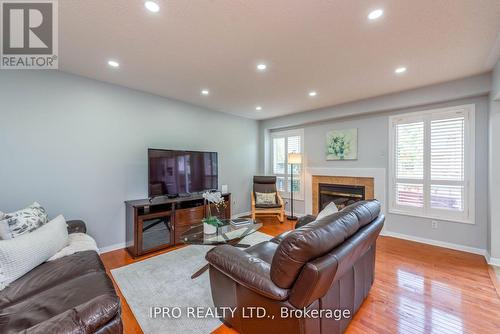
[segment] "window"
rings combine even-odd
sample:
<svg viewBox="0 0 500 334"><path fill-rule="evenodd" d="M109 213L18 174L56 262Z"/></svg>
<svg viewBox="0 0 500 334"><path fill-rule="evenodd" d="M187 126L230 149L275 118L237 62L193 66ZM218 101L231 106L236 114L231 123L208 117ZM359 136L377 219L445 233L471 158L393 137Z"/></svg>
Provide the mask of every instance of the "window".
<svg viewBox="0 0 500 334"><path fill-rule="evenodd" d="M271 174L277 176L277 187L283 197L288 198L290 197L290 189L293 188L294 196L294 199L303 200L304 193L303 188L303 164L298 165L296 164L293 165L293 186L292 188L291 181L292 165L288 164L288 153L303 153L303 132L302 128L297 130L293 130L271 133Z"/></svg>
<svg viewBox="0 0 500 334"><path fill-rule="evenodd" d="M390 187L390 212L467 223L473 223L474 193L474 105L469 105L406 114L390 117L390 162L389 167Z"/></svg>

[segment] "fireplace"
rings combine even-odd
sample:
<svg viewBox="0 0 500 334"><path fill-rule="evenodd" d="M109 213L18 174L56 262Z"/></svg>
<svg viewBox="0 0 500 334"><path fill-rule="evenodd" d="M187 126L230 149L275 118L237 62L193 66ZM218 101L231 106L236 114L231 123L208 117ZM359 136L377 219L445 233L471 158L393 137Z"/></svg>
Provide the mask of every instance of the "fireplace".
<svg viewBox="0 0 500 334"><path fill-rule="evenodd" d="M343 176L323 175L312 175L312 182L311 186L312 194L312 214L316 216L323 207L332 201L341 209L345 206L358 201L365 200L370 200L374 198L374 177Z"/></svg>
<svg viewBox="0 0 500 334"><path fill-rule="evenodd" d="M331 202L334 202L338 209L340 210L349 205L354 203L365 199L365 186L350 185L334 184L330 184L320 183L318 191L319 193L319 209L320 211L327 205Z"/></svg>

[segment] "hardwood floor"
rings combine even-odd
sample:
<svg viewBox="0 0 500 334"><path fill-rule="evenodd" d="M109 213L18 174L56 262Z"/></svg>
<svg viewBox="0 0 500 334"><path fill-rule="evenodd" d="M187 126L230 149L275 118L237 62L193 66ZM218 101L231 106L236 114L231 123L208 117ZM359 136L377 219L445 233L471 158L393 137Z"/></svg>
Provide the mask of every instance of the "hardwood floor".
<svg viewBox="0 0 500 334"><path fill-rule="evenodd" d="M490 276L490 269L482 256L447 249L388 237L380 237L377 244L377 253L375 282L369 296L353 320L346 333L350 334L365 333L407 333L411 334L426 333L441 333L445 334L474 333L489 334L500 333L500 300ZM108 270L136 262L125 250L118 250L100 255ZM123 303L123 312L124 333L142 333L140 327L123 297L119 293ZM287 221L281 225L272 218L263 220L264 225L260 232L275 235L293 228L295 222ZM237 334L234 330L223 325L213 332L219 334ZM168 250L145 257L139 260L170 251Z"/></svg>
<svg viewBox="0 0 500 334"><path fill-rule="evenodd" d="M488 267L489 271L490 277L496 290L498 296L500 297L500 267L496 266L495 267L491 266Z"/></svg>

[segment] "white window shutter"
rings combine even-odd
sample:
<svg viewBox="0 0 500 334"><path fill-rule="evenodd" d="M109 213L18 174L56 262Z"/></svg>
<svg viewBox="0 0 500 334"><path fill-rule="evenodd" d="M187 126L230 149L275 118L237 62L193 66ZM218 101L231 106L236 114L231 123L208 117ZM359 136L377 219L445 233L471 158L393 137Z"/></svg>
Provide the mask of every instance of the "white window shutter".
<svg viewBox="0 0 500 334"><path fill-rule="evenodd" d="M390 210L395 213L402 213L430 218L473 223L474 202L473 198L474 184L474 105L467 105L412 113L390 117L391 130L390 137L391 159L389 169L391 183L390 192Z"/></svg>
<svg viewBox="0 0 500 334"><path fill-rule="evenodd" d="M271 173L277 177L277 188L285 198L289 198L292 187L294 194L294 198L302 200L304 195L303 186L303 164L293 164L293 188L291 184L292 176L292 165L288 163L288 153L303 153L303 129L296 129L277 132L273 132L271 135Z"/></svg>
<svg viewBox="0 0 500 334"><path fill-rule="evenodd" d="M424 122L416 122L414 123L400 124L396 125L396 171L398 179L409 179L422 180L424 176Z"/></svg>
<svg viewBox="0 0 500 334"><path fill-rule="evenodd" d="M464 144L465 132L465 118L462 116L450 118L434 120L431 121L431 146L430 150L431 154L430 172L431 176L430 197L430 208L443 209L458 211L464 211L465 169L465 148Z"/></svg>
<svg viewBox="0 0 500 334"><path fill-rule="evenodd" d="M396 140L395 151L396 182L393 190L395 194L396 205L417 208L424 208L423 184L424 174L424 121L396 124L395 129L395 136Z"/></svg>
<svg viewBox="0 0 500 334"><path fill-rule="evenodd" d="M464 181L464 117L438 120L431 121L431 180Z"/></svg>

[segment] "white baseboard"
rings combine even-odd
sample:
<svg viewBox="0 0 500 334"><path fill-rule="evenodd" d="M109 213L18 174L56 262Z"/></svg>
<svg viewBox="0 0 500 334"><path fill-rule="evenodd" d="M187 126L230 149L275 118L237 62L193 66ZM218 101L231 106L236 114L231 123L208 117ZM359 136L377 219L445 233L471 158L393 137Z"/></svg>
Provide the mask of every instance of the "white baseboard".
<svg viewBox="0 0 500 334"><path fill-rule="evenodd" d="M430 239L412 236L394 232L383 230L380 235L412 241L441 247L456 250L467 252L484 256L486 258L487 253L485 249L482 249L463 245L446 242Z"/></svg>
<svg viewBox="0 0 500 334"><path fill-rule="evenodd" d="M485 256L486 259L488 264L491 265L500 267L500 258L496 258L492 257L491 256L488 251L487 254Z"/></svg>
<svg viewBox="0 0 500 334"><path fill-rule="evenodd" d="M101 254L109 252L120 249L126 248L126 243L124 242L120 243L119 243L104 247L100 248L99 249L99 254Z"/></svg>

